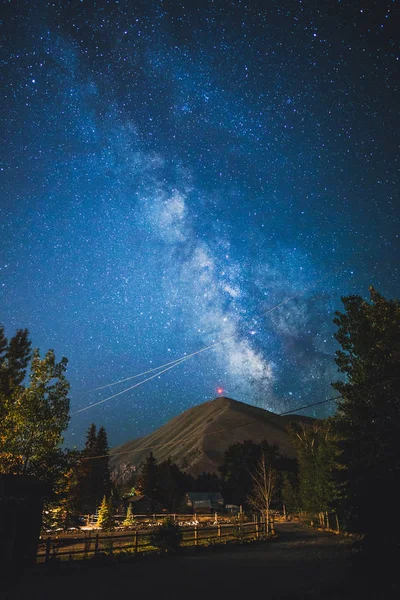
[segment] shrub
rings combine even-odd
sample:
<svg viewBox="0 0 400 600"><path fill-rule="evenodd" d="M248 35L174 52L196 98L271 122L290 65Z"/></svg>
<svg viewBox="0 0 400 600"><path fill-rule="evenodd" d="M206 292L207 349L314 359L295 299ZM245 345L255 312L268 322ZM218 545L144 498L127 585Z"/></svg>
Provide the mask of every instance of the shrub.
<svg viewBox="0 0 400 600"><path fill-rule="evenodd" d="M182 533L178 524L174 522L172 518L167 518L164 523L155 529L150 536L150 544L163 552L176 553L179 549L182 539Z"/></svg>

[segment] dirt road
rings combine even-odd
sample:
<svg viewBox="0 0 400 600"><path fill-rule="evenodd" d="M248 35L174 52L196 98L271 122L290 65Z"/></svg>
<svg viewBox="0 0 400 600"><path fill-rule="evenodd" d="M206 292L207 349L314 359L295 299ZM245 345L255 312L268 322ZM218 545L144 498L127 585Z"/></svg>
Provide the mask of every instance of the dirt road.
<svg viewBox="0 0 400 600"><path fill-rule="evenodd" d="M348 583L350 579L349 570L350 540L344 536L312 530L295 523L277 523L278 540L270 542L244 546L226 547L215 550L192 551L182 556L148 559L144 558L126 563L92 567L76 572L72 569L64 569L59 573L37 573L26 576L22 582L7 593L6 600L54 600L90 600L140 598L163 600L224 599L231 600L252 598L280 599L333 599L354 598Z"/></svg>

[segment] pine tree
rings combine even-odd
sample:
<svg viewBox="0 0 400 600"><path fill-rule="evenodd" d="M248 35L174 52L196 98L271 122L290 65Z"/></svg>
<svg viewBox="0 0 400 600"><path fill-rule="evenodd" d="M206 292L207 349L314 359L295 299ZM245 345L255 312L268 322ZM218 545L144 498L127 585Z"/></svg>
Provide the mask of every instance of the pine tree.
<svg viewBox="0 0 400 600"><path fill-rule="evenodd" d="M112 487L111 482L109 462L109 450L107 436L104 426L99 429L95 445L96 453L96 457L94 465L96 474L96 486L98 499L102 498L105 494L108 498L110 496Z"/></svg>
<svg viewBox="0 0 400 600"><path fill-rule="evenodd" d="M104 531L111 531L114 529L114 525L113 508L111 499L108 499L104 496L98 512L98 519L97 523L100 528Z"/></svg>
<svg viewBox="0 0 400 600"><path fill-rule="evenodd" d="M142 465L137 484L137 489L140 494L145 495L154 500L160 500L160 494L159 466L151 451L150 454Z"/></svg>
<svg viewBox="0 0 400 600"><path fill-rule="evenodd" d="M87 457L95 456L97 449L97 431L96 426L93 422L89 428L87 432L86 440L85 444L84 453Z"/></svg>
<svg viewBox="0 0 400 600"><path fill-rule="evenodd" d="M126 516L123 522L123 526L127 528L129 528L134 527L136 522L132 511L132 506L129 502Z"/></svg>
<svg viewBox="0 0 400 600"><path fill-rule="evenodd" d="M87 432L85 445L80 462L76 469L76 484L74 490L74 495L79 497L78 506L81 513L88 514L93 514L101 502L104 496L110 497L112 489L109 466L108 446L107 437L104 427L101 426L97 434L96 424L92 423Z"/></svg>

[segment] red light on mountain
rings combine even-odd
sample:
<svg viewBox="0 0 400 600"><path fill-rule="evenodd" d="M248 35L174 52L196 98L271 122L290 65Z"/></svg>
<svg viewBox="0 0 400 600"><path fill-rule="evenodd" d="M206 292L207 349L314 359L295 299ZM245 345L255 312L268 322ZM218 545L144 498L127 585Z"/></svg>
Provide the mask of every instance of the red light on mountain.
<svg viewBox="0 0 400 600"><path fill-rule="evenodd" d="M218 392L216 393L220 395L223 394L224 391L222 387L217 387L216 391Z"/></svg>

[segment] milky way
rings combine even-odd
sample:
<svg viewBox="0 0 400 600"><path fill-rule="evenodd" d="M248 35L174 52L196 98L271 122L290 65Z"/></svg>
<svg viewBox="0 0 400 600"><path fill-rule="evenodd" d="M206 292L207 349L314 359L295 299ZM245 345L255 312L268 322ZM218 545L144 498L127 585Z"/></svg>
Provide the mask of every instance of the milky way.
<svg viewBox="0 0 400 600"><path fill-rule="evenodd" d="M147 1L144 2L11 2L1 7L3 89L0 218L0 318L9 336L19 327L29 327L34 345L68 357L72 413L134 384L135 380L93 392L93 388L131 376L225 340L127 393L72 416L66 440L81 446L85 430L92 421L105 426L113 445L145 434L187 408L216 396L219 386L227 396L278 412L333 396L330 384L336 377L333 314L340 306L340 297L356 293L366 297L370 283L387 296L398 296L399 83L398 6L396 2L307 2ZM335 409L331 402L305 414L328 415ZM291 298L272 312L268 310Z"/></svg>

